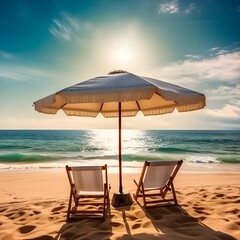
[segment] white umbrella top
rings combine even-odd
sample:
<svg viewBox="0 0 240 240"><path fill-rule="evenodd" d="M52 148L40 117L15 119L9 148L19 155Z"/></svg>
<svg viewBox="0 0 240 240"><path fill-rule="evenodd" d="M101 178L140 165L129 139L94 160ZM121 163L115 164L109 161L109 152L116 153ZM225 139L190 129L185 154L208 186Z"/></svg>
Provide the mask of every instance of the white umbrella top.
<svg viewBox="0 0 240 240"><path fill-rule="evenodd" d="M53 94L34 102L35 109L36 111L48 114L56 114L59 109L62 109L67 115L96 117L100 113L105 117L119 117L118 103L121 102L121 114L123 117L128 116L134 116L140 111L142 111L144 115L159 115L173 112L175 108L180 112L191 111L204 108L205 104L205 96L202 94L179 86L155 79L135 75L131 73L121 71L117 71L108 75L97 77L87 80L66 88Z"/></svg>

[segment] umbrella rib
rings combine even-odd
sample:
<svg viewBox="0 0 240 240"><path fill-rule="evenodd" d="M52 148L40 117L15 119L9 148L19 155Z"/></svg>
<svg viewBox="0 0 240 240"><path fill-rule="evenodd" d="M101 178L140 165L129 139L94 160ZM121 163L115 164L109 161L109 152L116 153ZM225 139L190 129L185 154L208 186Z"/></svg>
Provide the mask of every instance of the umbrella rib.
<svg viewBox="0 0 240 240"><path fill-rule="evenodd" d="M139 110L141 110L140 106L137 100L136 103L138 107Z"/></svg>
<svg viewBox="0 0 240 240"><path fill-rule="evenodd" d="M157 92L154 93L161 97L165 100L165 99L162 95ZM173 102L175 102L175 106L179 105L178 104L178 101L177 103L174 99Z"/></svg>
<svg viewBox="0 0 240 240"><path fill-rule="evenodd" d="M103 103L104 104L103 102L100 107L100 110L99 111L101 112L103 107Z"/></svg>
<svg viewBox="0 0 240 240"><path fill-rule="evenodd" d="M68 104L66 103L64 103L61 107L60 105L60 109L61 109L66 105Z"/></svg>

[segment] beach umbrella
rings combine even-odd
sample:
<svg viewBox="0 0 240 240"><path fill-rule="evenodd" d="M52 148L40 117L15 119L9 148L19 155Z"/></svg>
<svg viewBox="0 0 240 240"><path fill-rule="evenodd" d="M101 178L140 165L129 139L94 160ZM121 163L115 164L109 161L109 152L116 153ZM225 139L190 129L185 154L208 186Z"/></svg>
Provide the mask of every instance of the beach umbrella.
<svg viewBox="0 0 240 240"><path fill-rule="evenodd" d="M122 176L122 157L121 134L121 118L126 117L135 116L140 110L144 116L151 115L158 115L171 113L176 109L180 112L184 112L196 110L204 108L205 104L205 96L200 93L175 85L159 80L147 77L139 76L122 70L118 70L109 73L108 75L100 76L84 81L72 86L63 89L53 94L34 102L35 110L42 113L51 114L56 114L61 108L66 115L72 116L95 117L100 113L105 117L118 117L119 127L118 135L119 139L119 193L123 195Z"/></svg>

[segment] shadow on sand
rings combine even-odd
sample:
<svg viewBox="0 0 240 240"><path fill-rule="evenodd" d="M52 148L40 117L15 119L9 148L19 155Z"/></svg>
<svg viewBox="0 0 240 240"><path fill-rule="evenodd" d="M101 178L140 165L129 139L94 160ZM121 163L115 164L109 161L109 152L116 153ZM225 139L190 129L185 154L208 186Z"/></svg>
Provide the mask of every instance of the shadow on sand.
<svg viewBox="0 0 240 240"><path fill-rule="evenodd" d="M112 209L110 214L105 220L93 219L87 219L70 221L63 225L55 239L58 240L76 240L87 239L102 240L111 239L122 240L139 239L182 240L227 240L235 240L235 238L227 234L212 229L202 223L197 219L191 216L180 206L162 207L157 207L146 210L136 203L135 202L132 206Z"/></svg>
<svg viewBox="0 0 240 240"><path fill-rule="evenodd" d="M193 217L186 212L181 206L173 206L169 207L162 207L154 208L147 210L147 214L151 220L156 230L162 232L163 236L158 239L177 239L181 240L190 239L201 239L208 240L212 239L231 240L235 240L235 238L225 233L219 231L215 231L199 221L198 219Z"/></svg>

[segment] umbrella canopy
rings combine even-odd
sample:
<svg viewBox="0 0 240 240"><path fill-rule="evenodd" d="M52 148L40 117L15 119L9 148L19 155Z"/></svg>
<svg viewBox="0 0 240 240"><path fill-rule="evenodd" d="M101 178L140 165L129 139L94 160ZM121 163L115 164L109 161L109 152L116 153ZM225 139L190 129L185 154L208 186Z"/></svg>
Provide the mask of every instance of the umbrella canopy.
<svg viewBox="0 0 240 240"><path fill-rule="evenodd" d="M205 105L205 97L203 94L162 81L146 77L142 77L126 72L115 73L104 76L96 77L66 88L51 95L37 101L34 104L36 111L49 114L56 114L59 109L62 109L67 115L96 117L100 113L105 117L116 117L119 115L118 110L118 103L121 102L122 112L122 116L135 116L140 110L145 115L157 115L171 113L176 108L179 112L183 112L195 110L203 108Z"/></svg>
<svg viewBox="0 0 240 240"><path fill-rule="evenodd" d="M197 110L205 107L205 96L202 94L185 88L152 78L139 76L121 70L119 71L113 71L107 75L96 77L61 90L53 94L34 102L35 110L42 113L51 114L56 114L61 108L65 113L66 115L75 116L95 117L100 113L105 117L119 117L119 182L120 180L119 192L122 193L121 138L121 117L135 116L140 111L145 115L158 115L170 113L176 109L180 112L184 112Z"/></svg>

